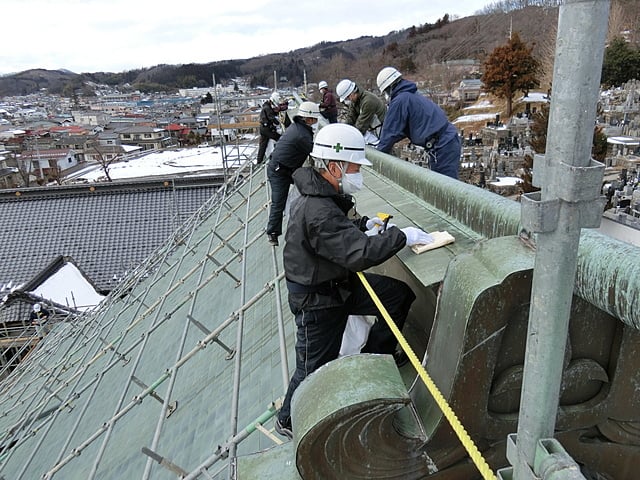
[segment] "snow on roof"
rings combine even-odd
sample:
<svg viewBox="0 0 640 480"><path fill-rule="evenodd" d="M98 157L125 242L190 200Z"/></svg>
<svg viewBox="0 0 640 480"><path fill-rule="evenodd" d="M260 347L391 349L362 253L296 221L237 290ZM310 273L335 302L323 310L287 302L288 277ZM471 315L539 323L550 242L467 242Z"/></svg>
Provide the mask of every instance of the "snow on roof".
<svg viewBox="0 0 640 480"><path fill-rule="evenodd" d="M516 177L497 177L496 181L493 181L489 182L490 184L500 186L516 185L523 182L522 178Z"/></svg>
<svg viewBox="0 0 640 480"><path fill-rule="evenodd" d="M99 294L95 290L73 263L67 263L30 293L61 305L65 305L82 310L87 310L99 304L105 297Z"/></svg>
<svg viewBox="0 0 640 480"><path fill-rule="evenodd" d="M120 145L123 151L127 153L134 151L141 150L142 147L141 147L137 145L127 145L124 144Z"/></svg>
<svg viewBox="0 0 640 480"><path fill-rule="evenodd" d="M631 146L640 146L640 139L634 137L622 136L613 136L607 138L607 143Z"/></svg>
<svg viewBox="0 0 640 480"><path fill-rule="evenodd" d="M485 113L481 114L464 115L459 117L452 122L455 126L455 124L475 122L495 119L495 113Z"/></svg>
<svg viewBox="0 0 640 480"><path fill-rule="evenodd" d="M549 103L549 98L547 93L539 92L529 92L529 94L518 99L517 102L528 103Z"/></svg>
<svg viewBox="0 0 640 480"><path fill-rule="evenodd" d="M112 179L121 179L141 177L164 176L189 173L194 174L222 168L223 164L220 147L210 147L206 148L190 148L157 152L148 154L142 157L109 164L109 174ZM245 162L255 150L255 145L230 145L226 147L228 161L234 161L239 158ZM80 176L89 181L93 181L105 174L101 167L93 165L84 170L77 172L76 176Z"/></svg>
<svg viewBox="0 0 640 480"><path fill-rule="evenodd" d="M488 100L482 100L482 101L464 108L463 110L472 110L481 109L494 108L495 106Z"/></svg>

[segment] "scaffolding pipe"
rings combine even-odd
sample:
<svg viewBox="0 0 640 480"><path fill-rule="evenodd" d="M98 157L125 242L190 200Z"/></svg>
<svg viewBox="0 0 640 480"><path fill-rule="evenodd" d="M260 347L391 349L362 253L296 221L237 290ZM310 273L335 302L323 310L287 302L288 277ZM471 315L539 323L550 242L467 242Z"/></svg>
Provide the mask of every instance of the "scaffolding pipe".
<svg viewBox="0 0 640 480"><path fill-rule="evenodd" d="M237 353L235 359L231 408L231 431L233 436L237 435L239 410L240 385L242 380L241 374L242 366L242 352L244 329L245 310L241 309L238 316L237 325L236 345L235 349ZM247 251L249 240L249 220L251 217L251 195L246 200L245 219L242 252L241 277L241 284L240 301L241 305L245 304L247 293ZM229 464L228 478L231 480L235 479L234 466L235 460L237 453L237 444L231 444L229 453L231 460ZM249 185L248 190L251 192L254 176L252 175L249 180Z"/></svg>
<svg viewBox="0 0 640 480"><path fill-rule="evenodd" d="M596 185L580 185L579 180L583 173L591 164L591 149L608 17L609 0L568 0L560 7L547 144L543 175L540 208L543 213L558 215L550 229L548 225L537 230L537 249L534 268L522 394L517 437L517 457L514 479L531 478L537 443L540 439L553 438L563 370L563 359L568 336L568 325L576 272L579 240L587 211L597 200L600 181L590 180ZM591 198L587 198L589 188L594 188Z"/></svg>

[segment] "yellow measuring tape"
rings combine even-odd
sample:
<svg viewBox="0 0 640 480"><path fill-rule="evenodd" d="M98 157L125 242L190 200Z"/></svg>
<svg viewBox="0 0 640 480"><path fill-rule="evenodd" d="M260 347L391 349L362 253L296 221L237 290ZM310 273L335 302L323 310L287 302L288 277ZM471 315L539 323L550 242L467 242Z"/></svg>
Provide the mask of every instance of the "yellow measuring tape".
<svg viewBox="0 0 640 480"><path fill-rule="evenodd" d="M485 480L495 480L496 477L477 447L436 385L421 364L418 358L402 334L362 272L357 272L358 276L379 310L415 369L431 394L439 407L448 421L472 460Z"/></svg>

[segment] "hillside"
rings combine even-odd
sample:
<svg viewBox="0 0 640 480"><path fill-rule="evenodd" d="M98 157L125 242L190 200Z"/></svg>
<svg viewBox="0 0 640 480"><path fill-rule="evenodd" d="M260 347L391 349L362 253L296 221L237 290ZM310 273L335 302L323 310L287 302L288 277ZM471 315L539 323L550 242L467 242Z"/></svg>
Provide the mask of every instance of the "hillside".
<svg viewBox="0 0 640 480"><path fill-rule="evenodd" d="M117 73L99 72L78 74L66 71L30 70L16 74L0 77L0 96L22 95L34 93L43 88L53 93L68 94L89 82L117 85L129 84L140 90L168 90L187 87L211 85L213 73L219 83L239 76L250 77L252 85L272 86L274 69L283 81L282 85L302 85L306 69L307 81L314 82L324 79L333 85L346 76L361 82L372 78L377 70L386 64L393 64L401 68L405 65L415 65L414 76L429 75L429 66L435 63L466 58L481 59L507 38L511 16L514 30L518 30L525 41L537 41L543 34L554 31L558 10L538 7L529 7L509 14L499 13L467 17L449 22L447 16L433 25L420 23L382 37L365 37L339 42L323 42L306 48L245 59L214 62L202 64L162 65Z"/></svg>
<svg viewBox="0 0 640 480"><path fill-rule="evenodd" d="M213 73L219 83L237 77L249 77L252 86L273 86L273 71L278 72L279 87L303 85L305 71L308 82L316 82L322 79L334 86L342 78L348 77L370 89L376 73L384 65L394 65L412 79L426 82L435 89L448 89L456 81L448 67L453 61L467 59L482 61L496 47L505 43L511 31L517 31L525 42L534 46L534 54L540 58L545 69L540 88L549 87L554 53L558 8L530 6L505 13L501 11L451 20L446 15L434 24L419 24L379 37L367 36L340 42L324 42L305 48L244 59L230 60L200 64L162 65L116 73L111 72L75 73L66 71L32 70L0 77L0 96L24 95L34 93L44 88L51 92L69 96L78 89L90 96L92 83L112 85L124 89L126 85L142 91L157 91L211 85ZM613 1L610 23L613 31L638 18L640 9L636 3L625 0Z"/></svg>

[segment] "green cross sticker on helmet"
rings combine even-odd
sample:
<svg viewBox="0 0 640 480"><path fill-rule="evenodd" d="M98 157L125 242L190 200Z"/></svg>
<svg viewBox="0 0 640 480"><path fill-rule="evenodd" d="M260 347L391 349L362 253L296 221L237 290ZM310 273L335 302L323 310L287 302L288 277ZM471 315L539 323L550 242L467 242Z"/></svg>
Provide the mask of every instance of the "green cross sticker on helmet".
<svg viewBox="0 0 640 480"><path fill-rule="evenodd" d="M297 116L305 117L310 118L319 118L320 112L318 104L308 101L304 101L306 102L302 102L298 108Z"/></svg>
<svg viewBox="0 0 640 480"><path fill-rule="evenodd" d="M317 132L316 136L311 154L313 158L325 161L341 161L353 163L365 166L370 166L373 164L365 157L365 142L363 137L359 130L350 125L341 123L328 124Z"/></svg>

